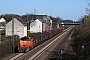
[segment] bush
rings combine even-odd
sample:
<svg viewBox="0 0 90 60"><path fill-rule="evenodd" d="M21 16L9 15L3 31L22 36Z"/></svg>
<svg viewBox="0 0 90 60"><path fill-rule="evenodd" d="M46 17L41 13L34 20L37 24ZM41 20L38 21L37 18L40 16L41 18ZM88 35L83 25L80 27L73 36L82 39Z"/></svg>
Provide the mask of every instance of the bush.
<svg viewBox="0 0 90 60"><path fill-rule="evenodd" d="M5 55L12 53L13 53L12 48L12 41L10 36L6 38L8 38L9 39L2 41L2 43L0 45L0 58ZM18 46L19 38L18 36L14 36L14 45L15 47L14 48Z"/></svg>
<svg viewBox="0 0 90 60"><path fill-rule="evenodd" d="M76 26L74 29L74 33L73 33L75 45L74 43L73 46L72 46L74 51L76 52L77 56L76 57L77 59L75 60L89 60L90 58L89 59L90 51L90 26L86 25L88 26L82 26L84 27L80 26Z"/></svg>

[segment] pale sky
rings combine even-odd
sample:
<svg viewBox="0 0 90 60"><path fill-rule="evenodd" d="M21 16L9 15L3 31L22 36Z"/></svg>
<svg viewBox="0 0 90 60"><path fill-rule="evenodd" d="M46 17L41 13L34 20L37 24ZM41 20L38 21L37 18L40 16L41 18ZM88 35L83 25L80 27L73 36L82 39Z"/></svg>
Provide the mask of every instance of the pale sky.
<svg viewBox="0 0 90 60"><path fill-rule="evenodd" d="M32 9L36 8L36 14L45 14L49 16L58 17L62 18L63 19L68 19L76 21L80 18L82 18L80 17L86 15L85 7L86 8L90 8L87 3L87 1L90 1L88 0L0 0L0 15L5 14L14 14L23 15L27 13L34 13L34 10Z"/></svg>

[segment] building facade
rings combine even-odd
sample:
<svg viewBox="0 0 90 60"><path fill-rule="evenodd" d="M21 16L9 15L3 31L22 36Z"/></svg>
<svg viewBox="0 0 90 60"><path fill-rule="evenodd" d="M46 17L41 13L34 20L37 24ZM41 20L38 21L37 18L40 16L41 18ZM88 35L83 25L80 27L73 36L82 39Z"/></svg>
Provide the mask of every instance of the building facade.
<svg viewBox="0 0 90 60"><path fill-rule="evenodd" d="M23 36L28 34L26 32L27 28L24 28L26 27L15 18L14 19L14 27L13 25L14 29L14 35L18 35ZM12 34L12 19L11 21L7 23L5 28L6 32L6 36L11 36ZM24 32L24 30L25 30L25 31Z"/></svg>
<svg viewBox="0 0 90 60"><path fill-rule="evenodd" d="M41 32L42 34L42 22L38 19L37 19L31 23L30 26L30 33L36 33Z"/></svg>

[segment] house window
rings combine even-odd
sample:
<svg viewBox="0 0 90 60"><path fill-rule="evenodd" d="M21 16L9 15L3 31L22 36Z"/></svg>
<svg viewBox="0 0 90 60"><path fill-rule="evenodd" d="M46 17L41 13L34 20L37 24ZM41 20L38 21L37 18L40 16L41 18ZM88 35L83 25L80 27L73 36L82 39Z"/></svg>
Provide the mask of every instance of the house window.
<svg viewBox="0 0 90 60"><path fill-rule="evenodd" d="M40 29L40 24L39 27Z"/></svg>

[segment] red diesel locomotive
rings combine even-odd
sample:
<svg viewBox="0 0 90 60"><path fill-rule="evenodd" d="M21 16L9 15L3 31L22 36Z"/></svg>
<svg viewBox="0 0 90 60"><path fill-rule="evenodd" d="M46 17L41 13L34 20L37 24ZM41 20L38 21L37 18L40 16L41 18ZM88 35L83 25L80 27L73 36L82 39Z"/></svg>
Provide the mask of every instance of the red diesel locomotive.
<svg viewBox="0 0 90 60"><path fill-rule="evenodd" d="M50 30L47 32L39 33L35 34L31 34L29 37L25 37L27 36L21 38L19 42L18 47L19 52L27 52L31 49L37 46L51 38L56 35L64 31L63 30L62 28L58 28L56 29Z"/></svg>

